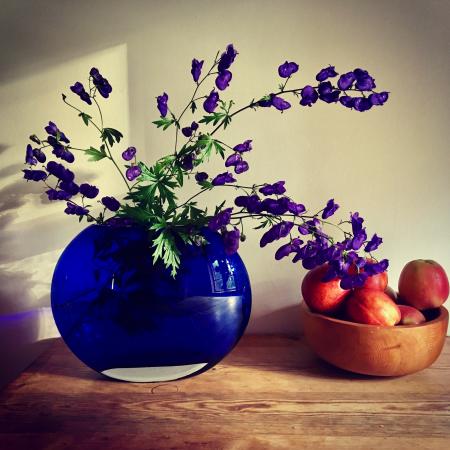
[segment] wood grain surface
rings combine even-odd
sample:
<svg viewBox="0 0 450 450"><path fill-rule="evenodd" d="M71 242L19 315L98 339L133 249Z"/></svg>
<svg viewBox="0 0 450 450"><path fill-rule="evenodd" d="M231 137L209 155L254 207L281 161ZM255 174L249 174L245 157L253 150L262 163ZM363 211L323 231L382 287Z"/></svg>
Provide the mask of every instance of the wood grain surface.
<svg viewBox="0 0 450 450"><path fill-rule="evenodd" d="M228 449L232 450L289 449L446 449L450 448L450 346L447 341L442 354L433 366L415 374L396 378L378 378L353 374L337 369L318 359L301 339L278 336L245 336L237 347L221 364L199 376L174 382L155 384L135 384L109 380L87 368L75 358L60 340L56 340L52 347L0 394L0 450L31 449L122 450L131 449Z"/></svg>

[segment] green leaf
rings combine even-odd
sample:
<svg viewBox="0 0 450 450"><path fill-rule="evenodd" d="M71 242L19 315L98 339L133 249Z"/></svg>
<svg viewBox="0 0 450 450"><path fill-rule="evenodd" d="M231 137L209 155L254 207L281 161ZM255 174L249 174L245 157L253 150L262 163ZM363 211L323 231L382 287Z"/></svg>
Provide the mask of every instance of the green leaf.
<svg viewBox="0 0 450 450"><path fill-rule="evenodd" d="M213 143L215 147L217 155L219 153L222 158L223 160L225 157L225 149L218 141L214 140Z"/></svg>
<svg viewBox="0 0 450 450"><path fill-rule="evenodd" d="M81 117L86 126L90 125L89 124L90 119L92 119L92 117L86 113L82 112L80 112L78 116Z"/></svg>
<svg viewBox="0 0 450 450"><path fill-rule="evenodd" d="M101 146L99 150L93 147L88 148L90 149L83 150L85 154L86 155L90 157L88 161L97 161L107 157L104 146Z"/></svg>
<svg viewBox="0 0 450 450"><path fill-rule="evenodd" d="M113 146L116 141L118 144L123 136L120 131L117 130L112 128L104 128L102 132L101 137L104 142L108 141L109 146Z"/></svg>
<svg viewBox="0 0 450 450"><path fill-rule="evenodd" d="M210 115L204 116L203 117L199 122L199 123L203 123L208 124L212 122L214 126L218 124L226 115L226 113L217 113L215 112Z"/></svg>
<svg viewBox="0 0 450 450"><path fill-rule="evenodd" d="M165 229L153 240L153 245L151 246L155 248L153 255L153 264L155 264L160 258L166 267L171 269L171 274L174 279L180 264L180 252L175 243L174 237L169 231Z"/></svg>
<svg viewBox="0 0 450 450"><path fill-rule="evenodd" d="M151 122L154 124L159 128L162 127L164 131L165 130L173 124L175 123L175 120L172 118L162 117L160 118L162 119Z"/></svg>

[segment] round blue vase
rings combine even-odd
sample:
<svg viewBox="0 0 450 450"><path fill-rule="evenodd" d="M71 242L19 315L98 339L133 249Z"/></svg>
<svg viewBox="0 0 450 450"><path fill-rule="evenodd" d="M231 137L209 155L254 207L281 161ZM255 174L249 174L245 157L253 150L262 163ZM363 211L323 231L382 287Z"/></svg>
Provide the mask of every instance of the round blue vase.
<svg viewBox="0 0 450 450"><path fill-rule="evenodd" d="M154 266L147 231L138 227L114 227L91 225L80 233L65 249L56 266L52 280L51 301L54 318L63 339L74 354L89 367L112 378L137 382L168 381L200 373L212 367L231 351L242 335L247 325L251 309L251 288L246 268L238 254L226 256L220 235L206 230L204 235L209 243L205 246L181 245L181 265L175 280L160 262Z"/></svg>

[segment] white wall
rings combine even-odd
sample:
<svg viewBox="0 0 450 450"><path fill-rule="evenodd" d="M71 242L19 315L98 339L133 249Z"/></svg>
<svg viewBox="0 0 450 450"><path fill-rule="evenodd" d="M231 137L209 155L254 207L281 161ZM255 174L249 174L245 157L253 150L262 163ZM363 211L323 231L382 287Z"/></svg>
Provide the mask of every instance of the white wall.
<svg viewBox="0 0 450 450"><path fill-rule="evenodd" d="M21 293L11 288L2 297L2 315L48 306L48 286L55 257L80 227L58 211L58 205L41 207L42 199L30 183L25 185L16 174L20 170L28 134L39 130L48 119L55 120L65 132L87 144L91 136L59 100L59 94L96 64L113 84L114 92L104 108L110 124L124 131L141 155L150 161L171 150L172 137L150 125L157 117L154 98L165 90L169 93L171 107L179 111L193 86L189 71L192 57L207 59L232 41L240 53L232 69L234 77L223 98L236 98L239 105L277 88L277 66L288 58L301 64L295 83L299 86L312 82L318 69L333 63L340 72L363 66L375 76L378 87L391 91L391 99L384 107L361 114L334 105L318 104L311 108L294 107L282 115L272 110L245 113L221 137L233 144L252 137L255 149L248 158L252 169L240 179L249 183L285 179L290 193L312 209L320 209L331 196L342 205L337 217L346 218L348 212L357 210L365 217L369 232L377 232L386 241L378 255L391 259L390 282L395 287L402 266L411 259L426 258L436 259L450 272L449 239L450 222L449 181L449 64L448 55L450 4L445 1L398 0L394 1L233 1L116 1L79 2L49 1L5 1L0 20L0 99L2 119L0 129L1 249L4 279L24 281ZM249 270L254 290L254 308L249 330L256 332L297 332L299 288L304 269L287 261L275 262L273 256L276 247L258 249L260 233L250 231L241 252ZM107 190L120 192L120 185L106 172L98 179L91 164L82 165L85 176ZM37 277L25 263L30 257L46 259L46 273L39 276L40 294L33 294ZM221 170L221 163L215 163L210 173Z"/></svg>

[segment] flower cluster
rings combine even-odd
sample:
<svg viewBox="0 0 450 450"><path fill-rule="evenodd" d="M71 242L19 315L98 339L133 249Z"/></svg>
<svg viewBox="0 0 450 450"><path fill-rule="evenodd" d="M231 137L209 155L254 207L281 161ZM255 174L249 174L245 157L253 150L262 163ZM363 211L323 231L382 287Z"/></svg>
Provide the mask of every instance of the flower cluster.
<svg viewBox="0 0 450 450"><path fill-rule="evenodd" d="M355 211L348 220L335 224L329 221L339 209L339 205L331 198L318 213L310 214L304 204L287 195L286 184L284 180L247 186L239 183L239 177L249 171L254 141L246 137L239 143L230 145L215 135L230 126L236 115L246 111L270 108L283 112L291 108L293 100L308 108L317 103L338 104L360 113L386 103L390 93L376 90L375 80L368 71L360 68L339 74L334 66L325 67L316 74L314 83L288 89L288 84L299 71L299 64L287 60L277 68L281 82L280 87L234 110L235 101L220 98L230 86L233 75L230 70L239 52L230 43L223 52L218 52L209 69L203 59L192 58L190 73L195 84L192 95L186 106L178 115L169 108L169 95L165 92L155 98L160 118L152 123L163 130L175 128L175 147L173 152L159 159L152 166L137 160L138 150L134 147L121 148L116 158L116 147L124 136L117 130L105 126L97 94L107 99L113 88L95 67L91 69L87 89L79 80L69 87L84 107L97 108L98 119L94 119L95 111L88 113L68 101L64 94L63 101L78 113L85 125L94 127L99 133L99 143L87 149L76 148L53 121L44 128L48 135L41 141L35 134L29 138L39 147L27 146L24 160L29 167L23 171L25 180L45 183L49 200L66 202L65 213L101 223L117 226L139 224L148 228L154 249L154 261L161 259L175 277L180 261L180 252L176 242L195 244L202 241L203 227L222 234L225 253L231 255L237 252L239 245L245 238L244 223L249 218L259 222L257 229L264 230L259 244L262 248L276 241L280 244L275 253L276 261L291 256L293 262L299 262L308 270L327 262L328 268L325 279L341 278L341 287L347 289L361 286L368 277L387 269L387 260L377 261L372 254L383 241L376 233L369 239L362 217ZM102 210L96 218L92 212L93 206L86 203L99 197L100 190L92 184L78 182L73 172L57 160L70 164L75 161L74 150L81 151L93 161L108 160L116 167L127 188L127 193L122 203L108 195L97 201ZM197 203L197 197L206 191L226 186L239 191L232 206L220 204L212 216ZM225 171L211 176L199 167L215 154L223 158ZM193 177L200 191L184 202L179 202L176 192ZM341 231L344 237L338 241L326 231L331 226ZM55 160L47 161L46 148L51 148ZM114 216L105 218L107 210ZM192 118L185 120L190 110ZM208 79L214 82L207 87ZM200 101L204 108L197 108ZM202 117L196 117L200 109Z"/></svg>

